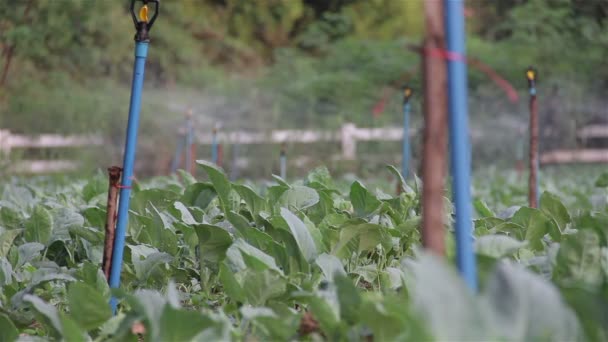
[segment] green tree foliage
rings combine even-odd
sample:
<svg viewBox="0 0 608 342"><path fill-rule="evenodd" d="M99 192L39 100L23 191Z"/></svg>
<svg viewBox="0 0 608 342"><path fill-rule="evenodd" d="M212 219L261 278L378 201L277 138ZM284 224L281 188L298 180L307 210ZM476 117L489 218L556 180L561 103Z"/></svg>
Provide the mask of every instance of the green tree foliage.
<svg viewBox="0 0 608 342"><path fill-rule="evenodd" d="M146 85L178 92L185 88L248 102L245 108L224 108L213 112L247 113L265 124L280 125L336 125L345 120L371 125L370 110L383 93L383 88L400 81L407 70L419 63L419 56L404 50L404 42L418 43L423 31L423 1L367 0L185 0L163 1L160 17L152 33L153 44L146 71ZM0 126L23 132L79 132L87 130L117 131L122 133L132 66L133 28L127 12L128 1L60 0L5 0L0 3L0 88ZM579 86L605 87L608 71L604 62L608 45L606 22L608 3L604 0L532 0L476 1L467 1L469 53L497 70L517 87L522 85L521 70L530 64L537 64L545 84L567 78L575 80ZM164 99L144 99L144 108L154 108L155 115L168 114ZM471 69L470 84L475 90L490 83L485 75ZM388 110L397 110L399 100L391 98ZM419 80L415 77L410 80L416 85Z"/></svg>

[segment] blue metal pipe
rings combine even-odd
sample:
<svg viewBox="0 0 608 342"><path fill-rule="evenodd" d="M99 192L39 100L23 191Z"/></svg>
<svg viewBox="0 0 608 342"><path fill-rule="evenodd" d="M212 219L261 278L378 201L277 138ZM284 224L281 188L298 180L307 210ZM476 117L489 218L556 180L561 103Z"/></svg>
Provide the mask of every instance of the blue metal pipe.
<svg viewBox="0 0 608 342"><path fill-rule="evenodd" d="M455 223L457 250L457 264L462 276L472 292L477 290L476 262L473 247L470 184L471 163L469 138L467 92L467 67L465 61L460 59L448 59L449 122L450 130L450 156L452 173L453 193L456 214ZM465 38L464 7L463 0L444 0L445 18L445 26L447 41L447 48L449 53L462 56L466 56Z"/></svg>
<svg viewBox="0 0 608 342"><path fill-rule="evenodd" d="M184 139L180 136L178 140L178 143L176 148L174 157L172 161L171 168L171 172L174 173L179 167L181 157L184 143Z"/></svg>
<svg viewBox="0 0 608 342"><path fill-rule="evenodd" d="M402 151L402 159L401 172L404 179L408 178L409 170L409 164L411 152L409 132L410 110L410 103L406 102L403 106L403 128Z"/></svg>
<svg viewBox="0 0 608 342"><path fill-rule="evenodd" d="M121 182L121 187L119 204L117 216L117 220L110 278L110 288L118 288L120 285L120 280L128 218L129 207L137 140L139 121L139 117L141 106L141 99L144 77L145 65L148 49L148 42L144 41L136 41L134 71L133 76L131 96L123 164L123 174ZM112 297L111 302L112 311L116 313L117 299Z"/></svg>
<svg viewBox="0 0 608 342"><path fill-rule="evenodd" d="M212 137L212 162L217 165L218 161L218 157L219 155L218 150L217 131L214 129Z"/></svg>
<svg viewBox="0 0 608 342"><path fill-rule="evenodd" d="M287 163L287 158L285 154L283 153L281 153L280 158L280 174L281 178L286 179Z"/></svg>

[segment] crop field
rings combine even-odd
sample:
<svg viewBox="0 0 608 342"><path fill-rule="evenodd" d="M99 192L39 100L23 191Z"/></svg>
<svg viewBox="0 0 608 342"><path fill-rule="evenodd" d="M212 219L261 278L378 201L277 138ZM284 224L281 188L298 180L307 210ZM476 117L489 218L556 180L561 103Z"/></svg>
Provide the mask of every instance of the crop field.
<svg viewBox="0 0 608 342"><path fill-rule="evenodd" d="M1 186L0 217L0 341L50 339L73 341L287 341L384 341L461 340L557 341L600 340L608 339L608 218L606 214L608 178L596 169L548 170L542 174L544 191L537 210L525 206L525 184L512 171L487 170L478 175L473 194L476 214L474 236L480 288L475 295L468 290L454 268L454 243L451 234L446 234L447 262L421 250L419 180L411 181L395 196L395 184L378 184L342 179L333 180L326 168L314 169L306 178L290 183L278 177L264 184L231 183L221 169L209 163L198 161L206 176L199 180L182 171L178 176L151 179L134 185L121 289L111 291L100 268L103 250L107 180L102 174L73 182L41 178L12 180ZM112 295L119 299L118 314L113 316L108 304ZM446 196L446 231L451 225L451 204ZM385 172L400 177L391 166Z"/></svg>

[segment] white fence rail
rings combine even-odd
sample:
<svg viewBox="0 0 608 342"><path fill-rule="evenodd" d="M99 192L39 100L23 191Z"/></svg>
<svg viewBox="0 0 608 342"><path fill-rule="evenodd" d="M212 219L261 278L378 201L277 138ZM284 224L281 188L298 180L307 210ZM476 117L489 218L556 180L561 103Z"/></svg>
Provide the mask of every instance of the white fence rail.
<svg viewBox="0 0 608 342"><path fill-rule="evenodd" d="M270 144L293 143L340 142L342 149L342 158L349 160L356 159L357 147L357 141L400 141L403 136L403 129L398 127L372 128L359 128L351 123L343 125L340 129L335 131L325 130L274 130L266 133L242 131L224 132L218 132L218 140L223 143L236 144ZM197 144L208 145L212 143L213 135L206 133L200 133L196 135ZM415 134L415 130L411 129L409 133L411 136Z"/></svg>
<svg viewBox="0 0 608 342"><path fill-rule="evenodd" d="M13 134L7 130L0 130L0 158L9 158L13 149L34 148L38 149L45 148L65 148L91 146L98 146L103 144L103 139L98 136L85 136L79 135L65 136L54 134L44 134L36 136L29 136L17 134ZM21 173L38 173L68 171L77 169L79 165L77 162L70 160L21 160L9 166L9 171Z"/></svg>
<svg viewBox="0 0 608 342"><path fill-rule="evenodd" d="M296 143L305 144L323 142L339 142L341 146L341 154L335 157L349 161L357 158L357 143L365 141L400 141L404 135L401 127L361 128L351 123L347 123L337 130L274 130L266 132L236 131L218 133L218 139L221 143L238 144L267 144ZM0 129L0 157L7 157L13 149L34 148L63 148L93 146L103 145L104 141L102 137L93 135L79 135L65 136L54 134L44 134L36 136L13 134L9 131ZM39 173L61 171L75 169L80 165L76 162L69 160L23 160L10 167L13 172ZM576 157L564 156L563 150L543 156L543 164L559 163L571 161L578 162L589 162L604 161L607 155L605 150L597 150L593 151L585 151ZM580 130L579 134L587 137L592 136L608 136L608 126L593 126ZM213 140L213 135L209 133L198 133L195 140L198 145L211 145ZM476 130L472 130L471 137L474 141L483 137L483 132ZM410 136L417 134L416 130L410 129Z"/></svg>

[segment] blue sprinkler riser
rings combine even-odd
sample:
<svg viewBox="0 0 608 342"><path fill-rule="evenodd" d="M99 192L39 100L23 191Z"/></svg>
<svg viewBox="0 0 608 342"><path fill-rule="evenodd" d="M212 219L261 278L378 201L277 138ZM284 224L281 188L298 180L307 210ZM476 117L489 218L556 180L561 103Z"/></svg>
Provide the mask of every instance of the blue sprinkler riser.
<svg viewBox="0 0 608 342"><path fill-rule="evenodd" d="M184 143L184 139L179 138L181 139L178 140L178 145L177 145L175 153L174 158L172 161L171 168L171 172L174 173L179 167L179 165L182 153Z"/></svg>
<svg viewBox="0 0 608 342"><path fill-rule="evenodd" d="M190 172L191 166L192 147L193 139L193 128L191 119L186 120L186 149L185 164L185 168L186 172Z"/></svg>
<svg viewBox="0 0 608 342"><path fill-rule="evenodd" d="M287 165L287 159L285 155L281 155L280 158L280 174L281 178L286 179Z"/></svg>
<svg viewBox="0 0 608 342"><path fill-rule="evenodd" d="M219 156L218 149L217 134L215 133L214 132L212 139L212 162L217 165L218 161L218 154Z"/></svg>
<svg viewBox="0 0 608 342"><path fill-rule="evenodd" d="M404 179L408 178L409 170L409 164L411 152L409 132L410 110L410 106L409 102L403 105L403 127L402 150L402 159L401 172Z"/></svg>
<svg viewBox="0 0 608 342"><path fill-rule="evenodd" d="M145 65L148 49L148 42L137 42L135 50L135 60L127 130L123 164L123 171L117 220L110 278L110 288L119 288L120 282L126 232L128 220L129 205L137 143L137 138L141 105L141 99L144 77ZM112 312L116 313L117 299L112 296L111 303Z"/></svg>
<svg viewBox="0 0 608 342"><path fill-rule="evenodd" d="M454 204L456 213L455 224L457 251L457 262L460 272L469 288L473 291L477 291L476 259L473 249L472 220L472 213L470 189L471 165L468 117L467 92L467 67L465 61L460 60L448 60L449 121L450 131L450 146ZM449 52L462 56L466 56L463 0L444 0L445 12L445 27L447 38L447 48Z"/></svg>

